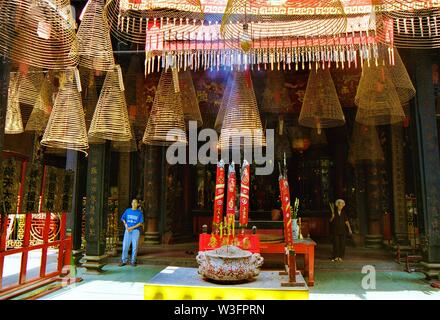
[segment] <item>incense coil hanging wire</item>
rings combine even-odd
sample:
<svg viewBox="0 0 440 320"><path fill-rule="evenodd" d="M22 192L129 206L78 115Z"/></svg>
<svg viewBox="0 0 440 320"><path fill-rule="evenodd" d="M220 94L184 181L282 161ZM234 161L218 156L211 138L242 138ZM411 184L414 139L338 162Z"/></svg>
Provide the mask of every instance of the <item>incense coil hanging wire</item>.
<svg viewBox="0 0 440 320"><path fill-rule="evenodd" d="M96 138L114 141L129 141L133 138L131 132L130 123L124 93L125 88L123 84L122 73L119 65L116 65L113 70L108 72L102 88L101 92L89 130L89 136Z"/></svg>
<svg viewBox="0 0 440 320"><path fill-rule="evenodd" d="M230 47L239 48L246 52L251 49L253 40L258 38L281 37L290 37L292 38L329 35L341 34L347 32L347 18L342 3L338 0L332 1L324 0L292 1L288 0L281 3L262 1L228 0L222 20L221 24L220 33L222 38ZM258 13L266 9L267 14ZM297 14L290 14L295 11ZM299 14L302 11L305 13Z"/></svg>
<svg viewBox="0 0 440 320"><path fill-rule="evenodd" d="M293 111L290 97L287 89L284 84L285 84L284 76L283 72L279 71L267 71L267 78L265 87L263 95L261 110L265 112L272 113L288 113Z"/></svg>
<svg viewBox="0 0 440 320"><path fill-rule="evenodd" d="M85 118L81 97L81 84L78 70L74 67L65 71L61 74L60 87L45 131L41 143L43 145L52 148L77 150L86 153L89 147L87 137Z"/></svg>
<svg viewBox="0 0 440 320"><path fill-rule="evenodd" d="M4 0L0 2L0 46L0 54L11 58L14 60L33 66L48 69L62 69L77 65L79 58L77 53L78 47L75 30L76 24L71 12L70 0L35 1L33 0Z"/></svg>
<svg viewBox="0 0 440 320"><path fill-rule="evenodd" d="M382 125L396 123L404 120L405 115L395 87L393 83L390 75L386 66L373 66L363 68L355 99L355 104L359 107L356 116L356 121L365 125Z"/></svg>
<svg viewBox="0 0 440 320"><path fill-rule="evenodd" d="M233 77L233 83L226 107L219 140L219 146L221 149L232 148L245 148L255 146L266 146L266 138L263 129L260 117L252 82L251 76L249 71L243 72L234 72Z"/></svg>
<svg viewBox="0 0 440 320"><path fill-rule="evenodd" d="M40 92L37 98L31 114L26 124L25 131L30 131L43 132L46 127L50 114L52 107L52 84L48 73L42 82Z"/></svg>
<svg viewBox="0 0 440 320"><path fill-rule="evenodd" d="M175 86L175 81L173 81L173 76L171 70L164 70L161 75L155 96L152 109L148 120L146 129L143 138L143 143L151 145L169 145L176 142L186 144L187 140L185 132L185 124L181 96L179 90Z"/></svg>
<svg viewBox="0 0 440 320"><path fill-rule="evenodd" d="M377 131L376 126L365 126L356 122L354 122L352 135L349 152L348 153L348 162L353 165L361 163L370 162L381 162L385 160L384 156Z"/></svg>
<svg viewBox="0 0 440 320"><path fill-rule="evenodd" d="M8 98L6 115L5 124L5 134L19 134L24 132L21 112L20 105L18 97L19 85L19 75L15 73L10 75L10 80L8 90Z"/></svg>
<svg viewBox="0 0 440 320"><path fill-rule="evenodd" d="M416 91L404 64L397 49L395 47L394 51L394 65L389 65L388 68L389 73L398 95L401 104L403 105L409 102L415 95Z"/></svg>
<svg viewBox="0 0 440 320"><path fill-rule="evenodd" d="M80 58L79 65L91 69L103 71L112 71L115 65L111 40L110 32L103 13L104 0L90 0L84 9L81 22L77 34L79 50L78 51Z"/></svg>
<svg viewBox="0 0 440 320"><path fill-rule="evenodd" d="M214 127L215 130L220 131L222 127L224 117L226 110L226 106L227 106L232 87L233 81L232 82L233 78L232 72L228 77L226 83L221 102L218 113L217 114L215 122Z"/></svg>
<svg viewBox="0 0 440 320"><path fill-rule="evenodd" d="M153 30L160 30L160 37L163 37L164 33L172 32L179 25L179 32L187 33L198 29L203 18L203 12L200 0L187 0L170 3L163 1L158 1L142 0L137 3L131 3L127 1L117 0L108 0L104 7L104 14L109 27L112 33L118 40L131 42L141 44L145 44L148 33Z"/></svg>
<svg viewBox="0 0 440 320"><path fill-rule="evenodd" d="M345 119L332 77L328 68L323 70L319 68L320 69L310 71L306 90L303 103L298 121L300 125L312 128L317 128L319 134L321 129L322 128L327 128L341 126L345 124Z"/></svg>
<svg viewBox="0 0 440 320"><path fill-rule="evenodd" d="M197 121L197 127L202 127L203 123L200 111L199 104L191 74L192 73L188 70L184 71L179 71L179 83L184 114L185 122L188 123L188 121Z"/></svg>

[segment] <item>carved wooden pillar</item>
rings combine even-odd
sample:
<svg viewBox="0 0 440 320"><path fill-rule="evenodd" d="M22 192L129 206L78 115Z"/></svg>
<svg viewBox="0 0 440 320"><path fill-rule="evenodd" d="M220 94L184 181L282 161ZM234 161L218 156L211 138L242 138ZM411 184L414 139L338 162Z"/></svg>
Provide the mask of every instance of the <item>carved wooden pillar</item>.
<svg viewBox="0 0 440 320"><path fill-rule="evenodd" d="M399 123L391 126L391 147L392 169L393 200L394 232L395 238L398 244L407 244L408 240L408 230L406 209L405 202L405 172L404 145L403 147L404 139L403 125Z"/></svg>
<svg viewBox="0 0 440 320"><path fill-rule="evenodd" d="M439 145L434 88L433 68L435 63L439 63L437 53L427 50L416 50L418 51L405 52L404 57L409 58L410 62L407 65L417 93L412 110L412 127L416 142L415 154L416 170L416 181L418 216L423 215L422 228L422 247L424 259L422 263L424 267L426 276L433 277L439 275L440 271L440 168Z"/></svg>
<svg viewBox="0 0 440 320"><path fill-rule="evenodd" d="M382 211L382 181L380 163L373 162L366 165L366 190L368 209L368 233L366 236L366 247L381 247L382 243L382 231L381 222L383 212Z"/></svg>
<svg viewBox="0 0 440 320"><path fill-rule="evenodd" d="M155 146L147 146L146 149L145 165L144 170L144 190L145 212L145 244L159 244L160 242L159 224L161 196L161 187L162 181L161 177L162 173L161 166L161 159L162 153L161 147Z"/></svg>
<svg viewBox="0 0 440 320"><path fill-rule="evenodd" d="M131 176L130 172L131 164L131 153L127 152L120 152L119 155L118 185L118 211L119 215L118 218L119 234L122 236L124 232L124 228L122 222L120 222L120 218L126 209L131 206L130 191L130 182Z"/></svg>
<svg viewBox="0 0 440 320"><path fill-rule="evenodd" d="M71 211L67 216L67 223L66 227L68 232L72 235L72 253L75 265L78 265L83 253L81 249L82 225L82 204L83 198L86 194L87 170L87 166L85 162L85 158L83 153L72 150L67 150L66 169L74 171L74 180L72 188L73 192L72 197L72 204Z"/></svg>
<svg viewBox="0 0 440 320"><path fill-rule="evenodd" d="M102 271L102 268L105 264L106 256L105 252L106 244L106 239L105 235L106 229L108 206L110 168L109 164L110 156L110 152L109 143L102 144L90 145L88 160L87 185L87 198L86 221L86 253L83 265L91 273L98 273Z"/></svg>

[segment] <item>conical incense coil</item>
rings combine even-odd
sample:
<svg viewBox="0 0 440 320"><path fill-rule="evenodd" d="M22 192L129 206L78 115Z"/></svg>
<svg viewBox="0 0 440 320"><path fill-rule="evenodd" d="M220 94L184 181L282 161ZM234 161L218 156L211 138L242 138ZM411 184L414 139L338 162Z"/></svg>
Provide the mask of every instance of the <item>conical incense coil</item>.
<svg viewBox="0 0 440 320"><path fill-rule="evenodd" d="M145 144L156 145L168 145L177 142L186 144L187 140L185 132L185 126L183 110L181 97L181 93L176 91L174 85L172 73L170 70L164 70L161 75L150 115L148 119L147 126L144 134L143 141Z"/></svg>
<svg viewBox="0 0 440 320"><path fill-rule="evenodd" d="M224 116L226 111L226 107L228 102L232 87L233 82L233 78L232 74L230 74L227 79L224 91L222 98L221 104L219 108L214 126L214 130L220 131L223 123Z"/></svg>
<svg viewBox="0 0 440 320"><path fill-rule="evenodd" d="M89 131L89 136L96 138L105 139L115 141L130 141L132 138L131 129L124 93L124 88L121 70L118 64L113 71L108 71L101 92L94 114Z"/></svg>
<svg viewBox="0 0 440 320"><path fill-rule="evenodd" d="M291 100L287 89L284 85L285 81L283 72L279 71L268 71L266 83L263 95L262 107L262 111L270 113L284 113L291 112L292 110Z"/></svg>
<svg viewBox="0 0 440 320"><path fill-rule="evenodd" d="M324 69L311 70L309 75L308 82L298 122L301 125L306 127L317 128L320 133L320 128L327 128L341 126L345 123L345 119L332 77L328 68Z"/></svg>
<svg viewBox="0 0 440 320"><path fill-rule="evenodd" d="M203 123L199 107L199 104L192 78L191 73L189 70L179 72L179 83L180 89L183 108L184 116L186 122L191 121L197 121L197 127L201 127Z"/></svg>
<svg viewBox="0 0 440 320"><path fill-rule="evenodd" d="M27 122L26 126L25 131L33 131L42 132L46 127L50 114L52 107L52 85L49 79L49 75L46 75L41 85L40 93L37 98L31 114Z"/></svg>
<svg viewBox="0 0 440 320"><path fill-rule="evenodd" d="M19 73L21 72L16 72L19 80L18 96L19 102L25 104L30 105L34 105L39 94L41 89L41 85L44 79L44 73L41 71L33 68L25 74Z"/></svg>
<svg viewBox="0 0 440 320"><path fill-rule="evenodd" d="M104 0L90 0L84 9L81 22L77 34L79 48L78 53L80 56L80 60L79 65L91 69L105 71L112 71L115 65L111 40L110 35L110 31L104 17L103 12Z"/></svg>
<svg viewBox="0 0 440 320"><path fill-rule="evenodd" d="M393 51L394 61L394 65L389 65L388 70L398 95L401 105L403 105L410 101L415 95L416 91L410 78L406 68L398 52L397 48L394 48Z"/></svg>
<svg viewBox="0 0 440 320"><path fill-rule="evenodd" d="M136 135L135 136L134 128L133 124L131 124L131 128L132 138L129 142L125 141L112 141L111 146L112 150L118 152L134 152L138 150Z"/></svg>
<svg viewBox="0 0 440 320"><path fill-rule="evenodd" d="M244 72L235 72L233 78L233 82L227 105L220 135L219 144L220 148L230 148L258 146L262 146L266 145L266 138L264 134L251 78L249 70Z"/></svg>
<svg viewBox="0 0 440 320"><path fill-rule="evenodd" d="M45 131L41 143L42 145L53 148L70 149L80 151L85 153L89 147L88 143L84 112L81 99L81 88L78 69L74 68L64 72L63 79L60 84L60 88L57 96Z"/></svg>
<svg viewBox="0 0 440 320"><path fill-rule="evenodd" d="M376 66L372 65L369 67L364 67L362 73L359 83L355 99L355 103L358 107L356 121L365 125L379 125L390 124L402 121L405 117L396 89L393 83L387 67L383 66Z"/></svg>
<svg viewBox="0 0 440 320"><path fill-rule="evenodd" d="M15 74L16 75L11 75L10 80L8 91L8 101L6 114L5 125L5 134L19 134L24 131L20 105L18 98L19 75Z"/></svg>
<svg viewBox="0 0 440 320"><path fill-rule="evenodd" d="M384 156L382 148L380 142L376 127L372 126L365 126L358 123L354 122L352 137L349 151L348 156L348 162L354 165L358 163L367 162L380 162L384 160Z"/></svg>
<svg viewBox="0 0 440 320"><path fill-rule="evenodd" d="M78 61L76 32L75 34L76 22L72 15L71 8L69 0L36 1L32 0L9 0L0 2L0 39L2 54L20 62L33 66L48 69L62 69L77 65Z"/></svg>

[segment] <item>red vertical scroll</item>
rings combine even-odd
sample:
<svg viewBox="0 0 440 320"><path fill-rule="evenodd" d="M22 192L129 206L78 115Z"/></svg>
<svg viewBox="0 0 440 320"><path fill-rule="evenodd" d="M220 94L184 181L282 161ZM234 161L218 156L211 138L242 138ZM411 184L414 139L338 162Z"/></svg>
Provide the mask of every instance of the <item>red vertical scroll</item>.
<svg viewBox="0 0 440 320"><path fill-rule="evenodd" d="M220 161L217 165L216 180L215 194L214 205L214 209L213 226L218 226L222 221L223 211L224 197L225 177L225 173L224 162L225 161L221 160Z"/></svg>
<svg viewBox="0 0 440 320"><path fill-rule="evenodd" d="M249 204L250 182L250 167L249 163L245 160L244 159L243 164L241 178L240 202L240 217L239 219L240 227L244 227L248 225Z"/></svg>

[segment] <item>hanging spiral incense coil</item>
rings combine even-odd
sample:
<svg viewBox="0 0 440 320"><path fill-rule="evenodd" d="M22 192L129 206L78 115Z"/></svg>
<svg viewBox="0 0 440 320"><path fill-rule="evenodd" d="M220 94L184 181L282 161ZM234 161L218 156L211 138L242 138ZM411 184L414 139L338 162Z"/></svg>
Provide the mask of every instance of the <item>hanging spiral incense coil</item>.
<svg viewBox="0 0 440 320"><path fill-rule="evenodd" d="M77 65L78 61L78 46L75 32L76 24L71 12L70 0L43 0L39 1L31 0L2 0L0 3L0 53L15 60L32 66L49 69L61 69Z"/></svg>
<svg viewBox="0 0 440 320"><path fill-rule="evenodd" d="M416 91L410 78L406 68L399 54L397 49L394 49L394 65L389 65L388 68L389 73L398 95L401 104L403 105L410 101L415 95Z"/></svg>
<svg viewBox="0 0 440 320"><path fill-rule="evenodd" d="M124 88L121 70L119 65L116 65L113 71L108 71L101 92L94 114L89 131L89 136L96 138L117 141L130 141L132 137L126 102L124 94Z"/></svg>
<svg viewBox="0 0 440 320"><path fill-rule="evenodd" d="M363 68L355 99L355 104L359 107L356 116L356 121L365 125L379 125L390 124L403 121L405 115L394 84L386 66L373 66Z"/></svg>
<svg viewBox="0 0 440 320"><path fill-rule="evenodd" d="M225 110L225 114L220 135L219 143L220 149L231 148L235 148L257 146L262 146L266 145L266 138L264 134L251 77L249 70L244 72L234 72L232 88L229 97Z"/></svg>
<svg viewBox="0 0 440 320"><path fill-rule="evenodd" d="M44 77L44 73L40 70L34 68L30 68L25 75L19 72L16 73L18 77L19 85L18 92L18 96L19 102L25 104L30 105L34 105L39 94Z"/></svg>
<svg viewBox="0 0 440 320"><path fill-rule="evenodd" d="M77 33L78 42L80 59L79 65L91 69L105 71L109 71L113 70L115 64L113 54L110 32L103 13L104 0L90 0L84 9L83 13L83 17Z"/></svg>
<svg viewBox="0 0 440 320"><path fill-rule="evenodd" d="M141 0L136 3L120 0L108 0L104 8L104 13L107 22L112 33L118 40L127 41L140 44L145 44L148 37L155 30L160 30L160 36L163 41L165 34L171 33L179 25L179 32L187 33L198 29L203 18L202 6L200 0L187 0L170 3L163 1L159 1Z"/></svg>
<svg viewBox="0 0 440 320"><path fill-rule="evenodd" d="M151 145L169 145L176 142L187 144L187 140L185 132L185 124L181 97L181 93L175 90L172 73L170 70L164 70L161 75L154 99L153 105L147 124L143 139L143 143Z"/></svg>
<svg viewBox="0 0 440 320"><path fill-rule="evenodd" d="M43 132L46 127L50 114L52 107L52 83L50 82L49 75L46 75L41 85L41 88L30 116L26 124L25 131L30 131Z"/></svg>
<svg viewBox="0 0 440 320"><path fill-rule="evenodd" d="M19 134L24 131L20 105L18 98L19 82L19 74L11 74L9 86L8 91L8 99L6 115L5 124L5 134Z"/></svg>
<svg viewBox="0 0 440 320"><path fill-rule="evenodd" d="M56 98L47 126L42 139L41 144L50 148L69 149L80 151L86 153L89 147L87 137L85 118L81 97L81 84L78 71L75 67L64 71L58 94Z"/></svg>
<svg viewBox="0 0 440 320"><path fill-rule="evenodd" d="M185 121L187 124L189 120L190 121L197 121L197 127L201 127L203 123L200 111L198 99L196 93L193 82L191 74L189 70L179 72L179 84L181 95L182 102Z"/></svg>
<svg viewBox="0 0 440 320"><path fill-rule="evenodd" d="M134 126L131 122L131 131L132 137L129 142L125 141L112 141L111 145L111 149L114 151L119 152L134 152L138 150L137 144L137 140L134 129Z"/></svg>
<svg viewBox="0 0 440 320"><path fill-rule="evenodd" d="M345 119L339 99L329 69L318 69L310 71L306 90L303 103L298 121L300 125L313 128L317 128L319 133L321 128L327 128L341 126L345 123Z"/></svg>
<svg viewBox="0 0 440 320"><path fill-rule="evenodd" d="M384 161L384 156L377 131L376 126L365 126L356 122L354 122L352 137L348 154L348 162L353 165L364 162L379 162Z"/></svg>
<svg viewBox="0 0 440 320"><path fill-rule="evenodd" d="M226 106L227 106L232 87L233 82L233 78L232 73L228 76L223 94L221 103L216 118L215 122L214 127L215 130L220 131L222 126L224 117L226 110Z"/></svg>
<svg viewBox="0 0 440 320"><path fill-rule="evenodd" d="M287 89L284 85L285 81L283 72L279 71L267 71L267 77L266 84L263 95L262 107L262 111L270 113L286 113L292 111L291 100Z"/></svg>

